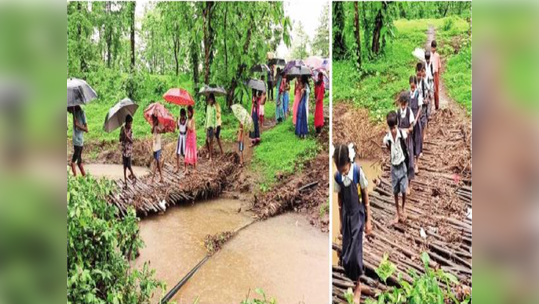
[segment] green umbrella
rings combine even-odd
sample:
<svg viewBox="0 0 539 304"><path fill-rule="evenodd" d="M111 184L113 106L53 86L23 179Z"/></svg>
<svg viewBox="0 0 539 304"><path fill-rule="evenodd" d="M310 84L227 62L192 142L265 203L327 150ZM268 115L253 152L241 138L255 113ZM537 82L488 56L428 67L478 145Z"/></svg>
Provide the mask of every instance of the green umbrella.
<svg viewBox="0 0 539 304"><path fill-rule="evenodd" d="M245 129L249 131L253 131L254 127L254 125L251 117L248 111L239 104L235 104L231 106L231 108L236 118L243 124L244 128Z"/></svg>

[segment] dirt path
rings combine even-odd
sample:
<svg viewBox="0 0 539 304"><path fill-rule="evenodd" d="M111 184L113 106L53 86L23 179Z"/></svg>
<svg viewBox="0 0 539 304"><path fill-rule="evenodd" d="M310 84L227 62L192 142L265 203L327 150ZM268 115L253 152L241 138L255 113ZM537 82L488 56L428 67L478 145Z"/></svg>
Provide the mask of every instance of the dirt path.
<svg viewBox="0 0 539 304"><path fill-rule="evenodd" d="M380 160L382 173L374 190L369 194L374 226L374 233L364 240L364 255L365 275L360 278L364 288L363 293L365 297L375 298L380 292L398 284L396 273L387 280L387 284L381 283L375 271L386 252L389 256L389 260L394 263L405 281L411 282L412 278L407 275L409 269L414 269L420 273L424 272L420 258L422 252L430 253L431 267L440 268L455 275L464 286L454 291L460 296L471 293L472 257L472 220L466 216L471 206L472 185L471 158L471 119L457 103L448 97L442 84L440 98L442 108L432 115L424 145L424 154L419 163L420 172L411 183L411 195L407 197L406 211L409 219L404 223L389 225L396 214L391 187L389 159L389 152L380 146L385 127L382 123L378 126L364 123L368 118L366 111L338 103L333 109L343 116L334 116L334 127L341 125L351 127L352 132L342 133L333 131L339 142L354 142L358 146L360 157L375 155ZM342 267L334 264L333 273L334 303L345 303L342 293L349 287L353 287L354 283L347 278ZM341 249L339 237L334 235L333 250L338 253ZM427 45L436 36L432 26L427 33ZM362 121L363 125L358 127L358 121Z"/></svg>

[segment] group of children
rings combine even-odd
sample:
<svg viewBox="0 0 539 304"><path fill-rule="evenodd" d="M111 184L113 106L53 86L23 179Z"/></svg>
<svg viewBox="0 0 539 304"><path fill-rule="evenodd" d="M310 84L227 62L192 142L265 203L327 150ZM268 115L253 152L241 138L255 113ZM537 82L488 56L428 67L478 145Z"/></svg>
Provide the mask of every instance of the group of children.
<svg viewBox="0 0 539 304"><path fill-rule="evenodd" d="M396 208L396 217L390 224L406 221L405 203L410 187L410 183L419 172L418 163L422 155L423 144L427 127L432 111L432 100L436 111L439 109L439 74L441 67L441 61L439 55L436 51L436 41L431 41L431 50L425 51L425 61L417 63L415 70L416 74L409 77L410 90L400 94L398 98L399 108L395 111L390 111L387 115L386 120L389 130L383 139L383 144L390 150L391 176L391 182ZM363 272L363 230L368 235L372 229L369 199L367 191L368 182L361 168L355 161L351 147L343 145L336 145L333 157L337 170L334 179L334 190L338 195L339 216L341 221L342 247L341 257L342 265L348 277L357 283L354 293L354 303L359 303L361 294L361 286L359 278ZM399 205L399 192L402 196L402 206Z"/></svg>

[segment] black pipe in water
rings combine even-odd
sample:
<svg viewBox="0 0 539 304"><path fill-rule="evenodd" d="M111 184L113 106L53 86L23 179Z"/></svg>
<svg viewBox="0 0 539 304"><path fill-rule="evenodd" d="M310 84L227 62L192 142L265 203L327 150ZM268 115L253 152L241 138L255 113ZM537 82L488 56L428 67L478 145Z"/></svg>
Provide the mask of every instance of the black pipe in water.
<svg viewBox="0 0 539 304"><path fill-rule="evenodd" d="M196 272L209 258L209 255L207 255L183 278L161 299L159 303L161 304L165 304L169 302L180 289Z"/></svg>

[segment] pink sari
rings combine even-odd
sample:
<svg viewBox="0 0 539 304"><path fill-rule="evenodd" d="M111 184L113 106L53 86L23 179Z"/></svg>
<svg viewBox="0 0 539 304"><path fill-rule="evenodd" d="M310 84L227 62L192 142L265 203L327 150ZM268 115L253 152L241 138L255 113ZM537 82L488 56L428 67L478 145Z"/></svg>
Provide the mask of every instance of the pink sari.
<svg viewBox="0 0 539 304"><path fill-rule="evenodd" d="M297 113L298 105L301 99L301 88L299 83L296 79L295 86L295 93L293 107L293 124L296 125Z"/></svg>

